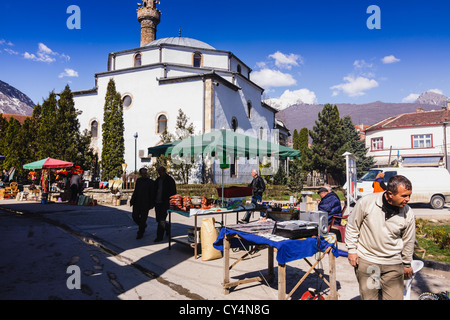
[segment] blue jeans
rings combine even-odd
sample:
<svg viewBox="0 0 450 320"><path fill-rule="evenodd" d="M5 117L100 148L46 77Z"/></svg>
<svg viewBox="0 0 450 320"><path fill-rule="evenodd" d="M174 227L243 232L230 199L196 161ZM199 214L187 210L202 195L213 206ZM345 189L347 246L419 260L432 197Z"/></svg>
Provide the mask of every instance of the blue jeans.
<svg viewBox="0 0 450 320"><path fill-rule="evenodd" d="M262 200L262 196L260 195L256 195L252 196L252 201L250 202L256 206L258 202L261 202ZM243 220L249 221L251 214L251 212L247 212L245 218ZM262 212L260 212L260 216L263 217L264 217L264 213Z"/></svg>

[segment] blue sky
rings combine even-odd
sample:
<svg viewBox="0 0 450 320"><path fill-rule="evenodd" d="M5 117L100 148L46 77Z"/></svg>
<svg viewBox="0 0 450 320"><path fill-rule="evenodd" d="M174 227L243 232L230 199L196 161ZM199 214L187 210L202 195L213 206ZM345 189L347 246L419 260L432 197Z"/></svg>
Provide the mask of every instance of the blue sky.
<svg viewBox="0 0 450 320"><path fill-rule="evenodd" d="M280 104L300 99L307 103L366 103L376 101L392 102L413 101L421 93L431 90L450 96L450 25L448 16L450 1L358 0L285 1L246 0L211 1L161 0L162 19L157 32L157 38L177 36L180 28L183 36L201 40L221 50L231 51L253 69L252 79L266 89L265 97L277 99ZM53 89L59 93L68 83L73 91L94 88L94 73L106 71L108 53L138 47L140 43L140 26L136 19L137 0L103 1L22 1L2 0L0 4L0 80L9 83L26 94L36 103L41 103ZM81 11L81 29L69 30L66 23L71 14L66 13L69 5L77 5ZM369 29L366 22L373 14L366 11L371 4L380 7L380 29Z"/></svg>

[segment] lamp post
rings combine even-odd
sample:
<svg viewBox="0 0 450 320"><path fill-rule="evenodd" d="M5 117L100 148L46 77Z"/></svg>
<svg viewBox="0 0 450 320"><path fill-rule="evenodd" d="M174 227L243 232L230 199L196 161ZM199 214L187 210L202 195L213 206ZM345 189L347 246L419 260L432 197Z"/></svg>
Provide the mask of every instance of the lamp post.
<svg viewBox="0 0 450 320"><path fill-rule="evenodd" d="M137 172L137 144L138 134L137 131L134 135L135 141L135 172Z"/></svg>

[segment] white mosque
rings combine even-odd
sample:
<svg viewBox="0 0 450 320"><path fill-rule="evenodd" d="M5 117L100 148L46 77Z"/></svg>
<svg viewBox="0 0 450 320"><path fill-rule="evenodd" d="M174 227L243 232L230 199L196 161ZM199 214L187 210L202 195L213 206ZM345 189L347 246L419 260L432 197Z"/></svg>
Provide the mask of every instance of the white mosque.
<svg viewBox="0 0 450 320"><path fill-rule="evenodd" d="M183 111L194 125L196 135L224 128L271 141L279 142L280 136L283 141L289 133L275 118L277 110L262 102L263 89L251 80L252 69L231 52L216 49L205 42L181 36L157 39L156 30L160 20L161 13L156 6L160 1L148 0L138 6L138 20L141 25L141 47L108 54L108 71L95 74L95 89L74 92L75 108L83 112L79 117L82 130L87 129L92 131L92 146L98 153L101 159L102 145L102 137L103 109L108 82L112 77L123 99L124 117L125 161L128 165L128 171L134 171L136 161L138 170L141 166L150 165L151 157L147 152L148 148L161 144L160 135L166 127L170 133L174 133L179 108ZM224 183L248 183L251 179L250 170L256 167L255 160L241 159L224 173ZM221 175L218 174L215 183L221 183ZM282 129L274 135L275 129Z"/></svg>

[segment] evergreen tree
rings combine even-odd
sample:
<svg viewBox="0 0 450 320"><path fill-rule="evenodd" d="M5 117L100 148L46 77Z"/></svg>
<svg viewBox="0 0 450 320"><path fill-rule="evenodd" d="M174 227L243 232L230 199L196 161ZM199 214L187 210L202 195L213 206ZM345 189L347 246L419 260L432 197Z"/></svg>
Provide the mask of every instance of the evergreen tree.
<svg viewBox="0 0 450 320"><path fill-rule="evenodd" d="M358 132L357 132L350 116L348 115L343 118L344 139L345 143L345 150L351 153L357 157L357 172L358 178L362 177L368 170L374 166L375 162L373 156L367 157L368 148L365 147L365 141L360 139Z"/></svg>
<svg viewBox="0 0 450 320"><path fill-rule="evenodd" d="M287 185L290 191L294 192L296 198L299 198L299 194L302 190L304 181L303 182L302 168L300 160L296 159L295 159L291 161L290 160L289 169L289 175L287 178Z"/></svg>
<svg viewBox="0 0 450 320"><path fill-rule="evenodd" d="M102 128L103 136L103 143L101 164L102 168L102 180L110 180L122 174L122 165L124 162L124 153L125 149L124 142L124 132L123 109L123 105L120 94L116 90L115 82L112 78L108 84L104 108L104 122Z"/></svg>
<svg viewBox="0 0 450 320"><path fill-rule="evenodd" d="M59 154L58 145L57 141L59 138L56 134L60 131L58 130L57 115L57 105L56 94L53 92L51 92L48 98L43 102L41 112L41 118L39 122L39 126L37 134L37 160L46 158L50 157L53 158L57 158Z"/></svg>
<svg viewBox="0 0 450 320"><path fill-rule="evenodd" d="M307 128L302 128L299 133L298 136L298 140L299 140L298 144L299 146L298 150L299 150L303 152L307 147L308 149L309 141L309 133Z"/></svg>
<svg viewBox="0 0 450 320"><path fill-rule="evenodd" d="M22 161L20 157L20 153L21 147L19 137L21 130L21 125L19 121L15 118L11 117L8 122L8 126L6 130L5 135L3 139L4 151L5 160L3 162L3 167L8 170L11 167L15 167L17 174L23 171L22 167L23 165Z"/></svg>
<svg viewBox="0 0 450 320"><path fill-rule="evenodd" d="M332 178L339 183L343 183L345 179L345 160L342 155L344 152L344 135L343 124L336 105L326 104L322 110L318 115L318 120L316 120L313 130L308 131L312 141L312 147L306 150L305 164L309 170L315 170L327 174L331 174Z"/></svg>
<svg viewBox="0 0 450 320"><path fill-rule="evenodd" d="M293 149L300 150L299 139L299 134L297 130L298 129L294 129L293 136Z"/></svg>
<svg viewBox="0 0 450 320"><path fill-rule="evenodd" d="M5 141L6 131L8 127L8 120L7 120L2 116L4 115L0 113L0 154L6 156L5 151L5 146L6 148Z"/></svg>
<svg viewBox="0 0 450 320"><path fill-rule="evenodd" d="M67 161L76 162L78 152L77 147L80 126L78 119L78 114L76 111L72 93L68 85L67 85L61 94L57 104L58 106L56 117L56 121L58 125L57 132L58 140L56 141L58 146L58 158Z"/></svg>
<svg viewBox="0 0 450 320"><path fill-rule="evenodd" d="M283 165L280 163L279 167L277 171L273 177L273 184L276 185L286 185L288 180L287 175L286 177L286 172Z"/></svg>

